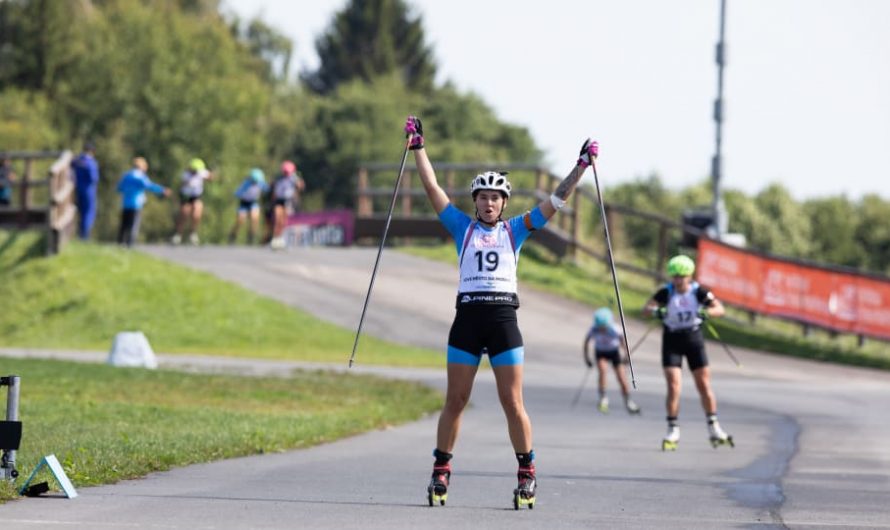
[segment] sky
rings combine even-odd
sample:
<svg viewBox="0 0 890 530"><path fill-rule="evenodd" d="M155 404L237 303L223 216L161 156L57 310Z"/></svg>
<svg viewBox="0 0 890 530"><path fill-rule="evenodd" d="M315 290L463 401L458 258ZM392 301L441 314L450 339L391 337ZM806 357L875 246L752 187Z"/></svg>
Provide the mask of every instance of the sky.
<svg viewBox="0 0 890 530"><path fill-rule="evenodd" d="M603 188L657 174L668 188L677 190L709 180L711 159L715 151L714 101L718 92L715 47L719 36L720 0L550 0L546 2L508 2L504 0L404 0L420 16L438 68L437 80L479 95L503 121L526 127L545 154L545 166L557 174L569 173L585 137L599 141L598 177ZM726 0L722 186L726 189L738 189L752 196L773 183L782 183L798 201L841 194L855 201L870 192L890 201L890 14L890 0ZM223 0L223 9L247 18L258 17L291 38L295 45L294 71L318 67L314 44L347 0Z"/></svg>

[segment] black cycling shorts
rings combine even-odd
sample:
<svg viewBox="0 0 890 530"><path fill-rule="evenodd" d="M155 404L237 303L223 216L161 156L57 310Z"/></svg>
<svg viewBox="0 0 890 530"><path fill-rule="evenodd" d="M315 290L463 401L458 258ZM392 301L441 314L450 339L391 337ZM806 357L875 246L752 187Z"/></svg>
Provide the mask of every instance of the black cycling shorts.
<svg viewBox="0 0 890 530"><path fill-rule="evenodd" d="M522 364L524 355L523 341L518 325L516 308L508 305L467 305L458 308L448 337L448 362L479 365L484 348L487 352L492 366Z"/></svg>
<svg viewBox="0 0 890 530"><path fill-rule="evenodd" d="M621 358L618 350L597 350L595 353L596 360L605 359L611 362L613 366L618 367L621 363Z"/></svg>
<svg viewBox="0 0 890 530"><path fill-rule="evenodd" d="M682 359L686 358L690 370L694 371L701 367L708 366L708 359L705 351L703 335L699 327L692 330L674 331L664 329L662 341L662 367L682 367Z"/></svg>

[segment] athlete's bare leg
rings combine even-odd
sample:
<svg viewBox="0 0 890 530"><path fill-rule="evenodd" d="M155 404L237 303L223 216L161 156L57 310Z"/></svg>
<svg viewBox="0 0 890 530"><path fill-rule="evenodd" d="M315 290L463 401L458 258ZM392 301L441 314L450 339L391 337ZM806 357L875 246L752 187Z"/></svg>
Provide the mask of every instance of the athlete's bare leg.
<svg viewBox="0 0 890 530"><path fill-rule="evenodd" d="M708 366L703 366L693 371L693 376L700 398L703 409L706 414L712 414L716 413L717 407L716 399L712 390L710 380L710 371Z"/></svg>
<svg viewBox="0 0 890 530"><path fill-rule="evenodd" d="M679 413L679 405L682 382L682 373L680 367L665 367L664 372L667 386L666 409L668 417L677 417Z"/></svg>
<svg viewBox="0 0 890 530"><path fill-rule="evenodd" d="M598 389L600 394L604 394L606 390L608 366L609 362L606 358L601 358L596 361L598 372Z"/></svg>
<svg viewBox="0 0 890 530"><path fill-rule="evenodd" d="M459 432L462 413L469 400L478 366L474 366L455 363L447 363L447 387L445 404L440 414L437 432L437 449L448 453L452 453Z"/></svg>
<svg viewBox="0 0 890 530"><path fill-rule="evenodd" d="M531 423L524 407L522 388L523 364L493 367L499 397L507 420L509 434L515 453L529 453L532 449L532 434Z"/></svg>

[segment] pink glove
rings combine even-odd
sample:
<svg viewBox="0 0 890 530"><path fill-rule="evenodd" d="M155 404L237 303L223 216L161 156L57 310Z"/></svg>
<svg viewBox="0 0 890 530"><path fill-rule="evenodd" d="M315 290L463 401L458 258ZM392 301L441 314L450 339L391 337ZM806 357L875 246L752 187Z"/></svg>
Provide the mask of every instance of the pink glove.
<svg viewBox="0 0 890 530"><path fill-rule="evenodd" d="M417 117L413 116L408 116L404 129L407 136L413 135L409 149L411 150L415 150L424 148L423 129L421 120Z"/></svg>
<svg viewBox="0 0 890 530"><path fill-rule="evenodd" d="M584 168L588 167L593 162L591 161L598 157L598 142L592 141L588 138L583 145L580 151L580 155L577 164Z"/></svg>

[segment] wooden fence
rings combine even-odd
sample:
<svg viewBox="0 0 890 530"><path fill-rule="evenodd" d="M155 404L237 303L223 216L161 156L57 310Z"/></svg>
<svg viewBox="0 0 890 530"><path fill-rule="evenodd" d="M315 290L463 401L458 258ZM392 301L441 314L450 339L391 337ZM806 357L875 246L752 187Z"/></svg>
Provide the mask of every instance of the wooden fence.
<svg viewBox="0 0 890 530"><path fill-rule="evenodd" d="M49 256L60 253L75 232L76 208L74 201L74 187L70 166L73 154L69 151L44 152L0 152L0 159L9 159L14 171L17 165L22 168L21 172L15 171L16 179L10 183L12 190L12 201L10 205L0 205L0 227L13 230L37 229L46 232L46 251ZM36 178L35 165L48 161L53 161L43 178Z"/></svg>
<svg viewBox="0 0 890 530"><path fill-rule="evenodd" d="M599 223L598 199L595 191L580 185L567 204L548 225L528 241L542 245L560 257L566 256L573 259L582 253L608 264L606 253L594 248L590 241L583 238L582 221ZM377 238L382 234L393 189L375 184L379 181L394 182L399 166L395 164L363 164L357 172L355 238ZM416 169L406 166L399 192L399 202L393 213L389 234L394 237L429 237L447 239L449 235L428 206L426 194L416 175ZM658 226L657 257L651 268L616 259L615 267L653 278L657 282L664 280L664 265L668 257L670 237L682 237L683 232L694 237L701 235L701 231L666 217L605 202L606 218L611 229L627 218L639 219ZM535 165L519 164L496 165L500 171L531 173L532 178L522 179L534 183L527 187L517 187L515 179L511 201L524 198L529 205L547 199L564 178ZM453 201L470 201L469 183L472 175L489 170L492 165L479 163L459 164L432 164L443 188ZM603 239L600 227L599 240Z"/></svg>

